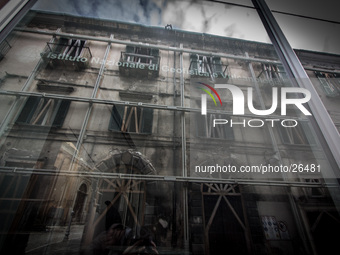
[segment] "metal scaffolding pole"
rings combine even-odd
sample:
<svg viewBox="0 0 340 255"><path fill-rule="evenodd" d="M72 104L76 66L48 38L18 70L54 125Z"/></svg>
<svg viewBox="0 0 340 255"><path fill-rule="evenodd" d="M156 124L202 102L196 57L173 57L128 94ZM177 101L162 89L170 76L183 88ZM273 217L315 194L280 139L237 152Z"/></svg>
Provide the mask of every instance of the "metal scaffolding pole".
<svg viewBox="0 0 340 255"><path fill-rule="evenodd" d="M76 148L71 161L70 168L71 169L72 169L76 166L75 161L78 157L79 156L80 148L82 145L84 137L93 107L93 104L90 100L89 105L89 106L84 119L76 145ZM106 48L106 50L104 56L95 84L91 97L91 99L92 99L96 98L101 80L105 69L105 65L111 48L111 43L109 42ZM113 35L111 35L110 38L113 39Z"/></svg>
<svg viewBox="0 0 340 255"><path fill-rule="evenodd" d="M183 207L184 223L183 221L184 227L184 246L185 252L189 252L189 231L188 210L188 188L186 184L184 184L183 187ZM187 158L186 143L186 119L185 112L182 112L181 117L181 123L182 145L182 176L186 178L188 176L187 173L187 161L186 156ZM185 91L184 84L185 86L184 80L183 71L180 75L181 100L181 107L184 107L185 103ZM180 52L180 67L182 70L183 66L183 52ZM180 48L183 48L183 44L180 44Z"/></svg>
<svg viewBox="0 0 340 255"><path fill-rule="evenodd" d="M177 194L178 196L177 187L177 183L175 182L173 183L172 200L172 230L171 245L174 247L178 246L177 245ZM176 128L177 124L176 119L176 111L174 111L173 114L173 132L172 155L172 163L173 173L177 173L176 168L177 170L176 149L176 143L175 139L176 135ZM173 105L176 105L176 73L174 72L172 77L173 81ZM176 68L176 52L173 52L173 58L174 56L173 64L173 68Z"/></svg>
<svg viewBox="0 0 340 255"><path fill-rule="evenodd" d="M90 101L79 135L78 140L77 138L76 148L72 157L69 170L72 172L77 165L76 161L79 157L80 149L81 148L86 131L93 107L93 103ZM89 243L93 236L94 229L90 227L93 223L95 218L95 209L97 205L96 197L98 186L98 180L97 178L93 181L90 207L90 211L88 215L88 222L86 235L84 238L85 243ZM111 47L111 43L108 43L100 69L92 92L91 99L96 97L105 68L105 66ZM113 38L112 34L109 38ZM77 202L74 199L73 203ZM80 181L78 178L78 182ZM74 209L74 203L73 206Z"/></svg>

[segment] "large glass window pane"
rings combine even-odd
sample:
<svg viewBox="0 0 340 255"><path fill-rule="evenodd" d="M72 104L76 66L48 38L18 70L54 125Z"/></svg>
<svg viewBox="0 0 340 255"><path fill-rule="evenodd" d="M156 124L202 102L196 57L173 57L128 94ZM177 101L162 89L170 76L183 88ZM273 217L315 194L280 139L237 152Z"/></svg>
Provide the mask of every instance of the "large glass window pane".
<svg viewBox="0 0 340 255"><path fill-rule="evenodd" d="M226 252L241 254L302 254L331 253L336 245L339 218L337 208L338 182L327 156L327 144L323 144L308 112L308 90L297 91L296 82L291 79L272 43L251 1L107 1L97 3L41 0L0 44L0 94L2 105L0 111L0 213L0 251L5 254L135 254L184 254L222 254ZM298 55L325 105L337 126L338 71L337 66L338 56L298 49Z"/></svg>

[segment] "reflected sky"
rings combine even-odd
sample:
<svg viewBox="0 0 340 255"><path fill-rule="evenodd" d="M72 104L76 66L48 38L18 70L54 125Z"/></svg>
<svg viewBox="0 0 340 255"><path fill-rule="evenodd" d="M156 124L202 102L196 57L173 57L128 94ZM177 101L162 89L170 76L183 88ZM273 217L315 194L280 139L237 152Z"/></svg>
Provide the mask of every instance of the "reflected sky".
<svg viewBox="0 0 340 255"><path fill-rule="evenodd" d="M206 1L146 0L81 0L61 0L57 1L45 0L39 0L34 9L102 19L115 20L146 25L163 27L170 23L174 29L217 35L260 42L271 43L265 31L255 10L251 8L242 7L221 3L230 2L251 6L251 0L223 0L218 2ZM280 14L274 12L274 15L291 44L292 48L334 53L340 54L340 37L338 33L340 25L327 22ZM282 1L276 0L267 0L270 9L329 20L340 21L340 16L338 12L336 1L324 0L321 6L320 1L302 0L297 1L289 0Z"/></svg>
<svg viewBox="0 0 340 255"><path fill-rule="evenodd" d="M205 33L242 39L270 43L270 39L267 35L255 10L250 8L243 8L221 3L215 3L207 1L202 2L196 1L140 0L127 0L123 1L117 0L112 1L86 0L82 1L72 0L63 0L51 2L50 0L41 0L35 5L35 9L52 11L103 19L117 20L127 22L138 23L146 25L163 27L170 23L174 29L179 29L194 32Z"/></svg>

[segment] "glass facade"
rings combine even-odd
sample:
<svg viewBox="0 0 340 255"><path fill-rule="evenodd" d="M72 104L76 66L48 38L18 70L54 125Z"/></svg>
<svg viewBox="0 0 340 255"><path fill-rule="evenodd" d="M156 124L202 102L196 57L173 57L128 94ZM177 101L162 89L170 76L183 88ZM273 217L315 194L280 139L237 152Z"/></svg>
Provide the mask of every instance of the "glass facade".
<svg viewBox="0 0 340 255"><path fill-rule="evenodd" d="M100 4L90 12L88 2L81 6L65 5L65 13L53 4L47 12L44 1L39 1L0 44L0 209L0 254L221 254L233 252L239 254L332 254L337 248L339 218L339 152L332 148L316 123L310 101L322 102L330 116L328 126L339 128L339 93L340 55L302 50L296 52L313 88L301 88L299 79L291 75L292 67L280 53L275 42L271 43L267 25L251 2L245 0L239 3L172 1L139 3L135 1L111 5ZM115 12L116 20L105 11L105 7ZM83 15L72 14L73 6ZM332 140L339 141L339 135Z"/></svg>

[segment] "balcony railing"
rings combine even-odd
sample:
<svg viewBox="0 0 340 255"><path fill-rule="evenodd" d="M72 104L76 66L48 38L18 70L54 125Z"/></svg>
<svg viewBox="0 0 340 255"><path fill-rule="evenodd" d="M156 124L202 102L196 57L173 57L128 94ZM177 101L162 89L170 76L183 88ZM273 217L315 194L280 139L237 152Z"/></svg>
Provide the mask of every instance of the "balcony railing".
<svg viewBox="0 0 340 255"><path fill-rule="evenodd" d="M278 87L289 86L290 86L290 83L283 68L275 65L262 64L262 70L258 76L257 75L258 81L264 88Z"/></svg>
<svg viewBox="0 0 340 255"><path fill-rule="evenodd" d="M154 78L158 77L159 73L159 69L160 57L158 56L148 55L144 55L136 53L121 52L121 54L119 66L119 70L121 75L131 77L143 77Z"/></svg>
<svg viewBox="0 0 340 255"><path fill-rule="evenodd" d="M225 65L221 63L209 63L205 62L203 63L200 61L192 60L191 59L189 68L191 77L211 77L218 78L229 79L229 73L228 75L227 69L228 65Z"/></svg>
<svg viewBox="0 0 340 255"><path fill-rule="evenodd" d="M87 67L91 60L92 56L90 49L87 45L87 41L82 41L78 43L69 44L61 43L50 43L48 42L44 52L40 54L44 61L51 67L63 65L68 67L72 67L78 70L83 69Z"/></svg>

